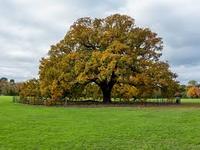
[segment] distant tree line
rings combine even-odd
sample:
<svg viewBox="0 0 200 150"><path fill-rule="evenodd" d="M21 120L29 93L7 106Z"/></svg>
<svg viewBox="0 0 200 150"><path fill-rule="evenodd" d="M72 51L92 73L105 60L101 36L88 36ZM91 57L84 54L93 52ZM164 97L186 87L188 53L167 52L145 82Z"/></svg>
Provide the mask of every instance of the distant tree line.
<svg viewBox="0 0 200 150"><path fill-rule="evenodd" d="M187 84L179 84L178 91L180 94L182 98L200 98L200 83L198 81L194 80L189 80Z"/></svg>
<svg viewBox="0 0 200 150"><path fill-rule="evenodd" d="M0 95L10 96L14 96L19 95L21 83L15 83L15 80L13 79L9 79L11 80L7 79L9 78L4 77L0 78Z"/></svg>

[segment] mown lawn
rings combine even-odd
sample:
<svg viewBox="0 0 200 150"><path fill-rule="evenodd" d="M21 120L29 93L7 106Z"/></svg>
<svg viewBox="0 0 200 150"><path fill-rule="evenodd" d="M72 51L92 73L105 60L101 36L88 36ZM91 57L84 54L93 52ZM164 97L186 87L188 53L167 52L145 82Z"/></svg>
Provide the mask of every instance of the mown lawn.
<svg viewBox="0 0 200 150"><path fill-rule="evenodd" d="M182 99L181 102L184 103L199 103L200 105L200 99L194 98L190 99L190 98L186 99Z"/></svg>
<svg viewBox="0 0 200 150"><path fill-rule="evenodd" d="M145 108L139 107L131 107L95 108L69 108L55 107L33 106L12 103L11 97L0 97L0 149L26 150L64 149L72 150L77 149L85 150L83 149L99 149L103 150L110 149L114 150L121 149L151 149L155 150L170 149L168 150L178 149L183 150L200 149L200 107L183 107L179 106L169 107L149 107Z"/></svg>

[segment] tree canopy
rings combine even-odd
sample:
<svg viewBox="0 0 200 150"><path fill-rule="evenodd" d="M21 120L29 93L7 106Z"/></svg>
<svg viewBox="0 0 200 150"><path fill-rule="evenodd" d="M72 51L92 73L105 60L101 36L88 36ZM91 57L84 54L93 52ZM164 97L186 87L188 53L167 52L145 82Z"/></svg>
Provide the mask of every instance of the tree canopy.
<svg viewBox="0 0 200 150"><path fill-rule="evenodd" d="M134 19L126 15L115 14L104 18L97 18L93 19L88 17L78 19L70 28L64 38L56 44L52 46L46 58L42 58L40 67L39 69L41 94L46 97L50 97L56 99L69 96L74 93L82 93L84 89L88 84L97 86L97 91L99 88L103 96L103 102L107 103L111 102L111 98L113 93L121 94L122 97L132 98L133 96L144 97L149 97L154 91L159 89L166 97L174 94L177 87L176 74L170 71L169 66L167 62L160 61L160 57L162 53L163 45L162 39L158 35L147 28L136 27Z"/></svg>
<svg viewBox="0 0 200 150"><path fill-rule="evenodd" d="M189 81L188 82L188 86L197 86L198 84L199 83L195 80L191 80Z"/></svg>
<svg viewBox="0 0 200 150"><path fill-rule="evenodd" d="M19 95L21 83L15 83L15 80L13 79L7 80L9 79L5 77L1 77L3 78L0 78L0 95L9 95L13 96L15 95Z"/></svg>

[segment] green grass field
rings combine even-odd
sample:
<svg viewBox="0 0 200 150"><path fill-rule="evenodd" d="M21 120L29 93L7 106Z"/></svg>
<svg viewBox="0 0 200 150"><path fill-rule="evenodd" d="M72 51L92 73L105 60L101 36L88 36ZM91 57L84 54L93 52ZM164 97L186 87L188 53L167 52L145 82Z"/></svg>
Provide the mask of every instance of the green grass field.
<svg viewBox="0 0 200 150"><path fill-rule="evenodd" d="M110 149L114 150L121 149L147 149L168 150L178 149L183 150L200 149L200 107L183 107L179 106L169 107L149 107L145 108L139 107L129 107L97 108L72 108L54 107L34 106L12 103L11 97L0 97L0 149L27 150L63 149L67 150L82 149L99 149L103 150Z"/></svg>

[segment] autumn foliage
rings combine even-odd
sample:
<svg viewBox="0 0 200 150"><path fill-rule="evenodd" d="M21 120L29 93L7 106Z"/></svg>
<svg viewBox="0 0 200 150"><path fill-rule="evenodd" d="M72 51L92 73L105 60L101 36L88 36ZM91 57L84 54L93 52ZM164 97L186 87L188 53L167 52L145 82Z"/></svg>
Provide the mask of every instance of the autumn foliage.
<svg viewBox="0 0 200 150"><path fill-rule="evenodd" d="M195 86L189 86L187 92L187 96L192 98L196 98L200 97L200 91L199 87Z"/></svg>
<svg viewBox="0 0 200 150"><path fill-rule="evenodd" d="M21 83L15 83L14 79L12 79L8 80L6 77L2 77L1 79L0 77L0 95L5 95L14 96L19 95L20 90L21 86Z"/></svg>
<svg viewBox="0 0 200 150"><path fill-rule="evenodd" d="M162 53L163 45L162 39L149 29L137 27L133 18L123 15L116 14L104 18L96 19L98 18L92 19L88 17L78 19L71 27L63 39L56 44L52 46L47 57L42 58L39 70L39 86L42 97L50 98L56 100L65 98L72 99L92 98L93 99L103 99L104 104L111 102L111 98L122 98L125 100L129 100L134 97L140 98L151 97L155 91L161 91L163 97L172 97L177 88L176 75L169 70L169 66L167 62L160 61L160 57Z"/></svg>

